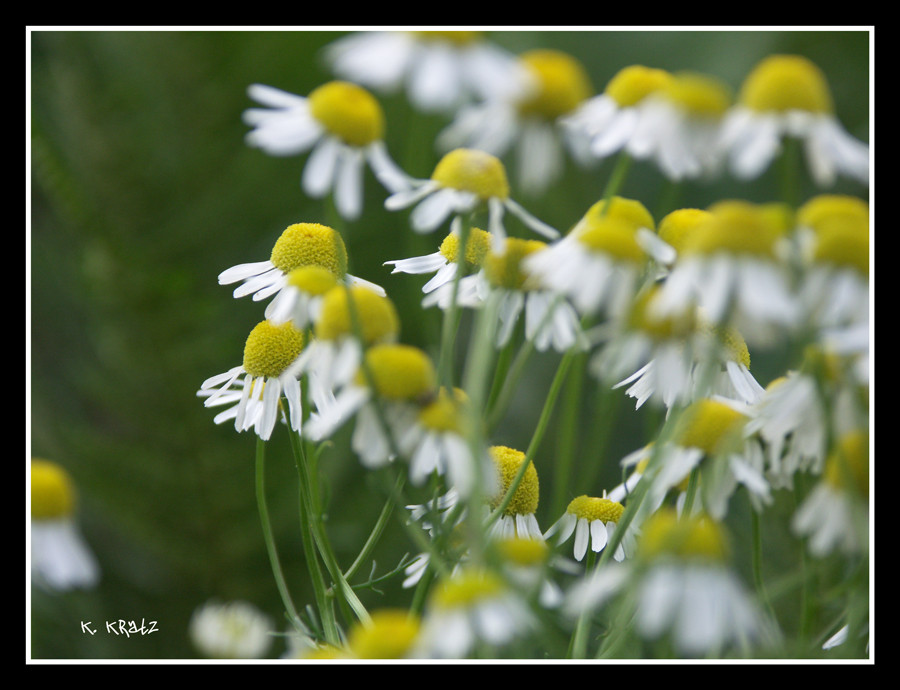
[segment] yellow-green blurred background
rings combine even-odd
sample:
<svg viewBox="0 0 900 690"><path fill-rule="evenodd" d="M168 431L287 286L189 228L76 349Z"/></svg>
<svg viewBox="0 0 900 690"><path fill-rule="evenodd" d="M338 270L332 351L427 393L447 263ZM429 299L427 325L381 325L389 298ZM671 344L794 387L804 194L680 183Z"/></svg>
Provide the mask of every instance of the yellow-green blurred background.
<svg viewBox="0 0 900 690"><path fill-rule="evenodd" d="M178 659L196 656L186 633L191 611L209 598L249 600L284 627L281 604L267 561L254 494L254 436L212 423L213 415L195 395L201 381L240 363L244 339L262 315L262 304L232 298L230 288L217 285L217 273L237 263L266 260L279 233L292 222L327 222L323 203L305 198L298 181L307 156L273 158L244 144L248 84L262 82L303 96L332 77L320 53L342 31L45 30L30 31L28 269L30 348L28 429L32 455L57 461L71 473L79 490L79 526L102 566L102 581L96 590L61 594L32 590L30 640L32 658ZM711 73L736 89L759 59L773 53L801 53L823 68L831 86L839 120L858 138L869 141L870 39L869 31L505 31L491 32L493 41L515 53L541 47L565 50L583 62L598 93L618 70L631 64ZM418 308L422 278L390 274L383 261L435 251L441 236L412 237L404 213L387 213L382 206L385 193L367 172L365 215L344 229L353 273L383 285L401 310L403 341L434 349L437 317ZM328 528L343 563L356 556L384 500L379 486L347 450L345 433L322 459L329 489ZM297 531L296 479L286 435L276 429L270 445L267 480L277 541L297 605L312 602ZM437 159L431 141L445 119L412 113L402 95L379 96L387 114L387 149L412 175L426 177ZM601 195L612 161L587 172L570 167L563 182L539 199L515 198L548 223L565 230ZM645 415L622 400L613 434L604 440L607 463L593 486L543 484L539 521L545 530L556 517L544 496L599 492L618 476L613 463L645 442ZM491 441L525 448L559 357L547 354L535 357L514 410ZM726 196L769 202L780 195L775 169L751 184L731 180L683 186L680 206L703 206ZM621 194L642 200L654 214L665 185L655 168L634 164ZM80 620L157 620L158 633L128 638L81 634ZM377 575L390 570L413 548L395 520L375 554ZM366 605L407 604L410 598L396 578L360 594ZM552 474L555 423L535 461L540 473ZM754 370L763 385L780 371L778 358L764 352ZM842 181L833 189L867 197L867 189Z"/></svg>

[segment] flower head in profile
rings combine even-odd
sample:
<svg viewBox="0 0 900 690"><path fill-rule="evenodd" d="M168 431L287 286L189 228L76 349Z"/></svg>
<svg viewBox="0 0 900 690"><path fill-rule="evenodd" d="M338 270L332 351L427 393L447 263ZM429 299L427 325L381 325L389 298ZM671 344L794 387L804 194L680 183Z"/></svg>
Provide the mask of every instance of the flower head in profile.
<svg viewBox="0 0 900 690"><path fill-rule="evenodd" d="M265 657L271 647L273 631L272 624L268 617L252 604L242 601L234 601L225 603L210 601L195 610L190 620L189 629L190 638L197 650L206 658L219 659L257 659Z"/></svg>
<svg viewBox="0 0 900 690"><path fill-rule="evenodd" d="M444 155L428 180L408 179L408 187L389 196L384 203L388 210L399 210L414 206L409 220L415 232L431 233L452 217L466 216L476 211L486 209L488 214L487 228L493 238L494 246L501 248L507 234L503 218L507 211L519 218L528 228L550 239L558 236L558 231L533 216L510 197L510 190L505 167L497 157L477 149L457 148Z"/></svg>
<svg viewBox="0 0 900 690"><path fill-rule="evenodd" d="M524 52L518 59L529 78L529 87L506 98L492 97L484 101L460 109L452 123L439 134L437 144L442 151L462 146L482 150L502 158L513 148L516 160L516 179L525 194L540 194L563 173L565 161L565 141L560 135L558 121L571 113L593 93L589 77L582 64L571 55L555 50L540 49ZM573 146L572 153L579 157L582 149Z"/></svg>
<svg viewBox="0 0 900 690"><path fill-rule="evenodd" d="M527 77L512 54L490 41L480 31L360 31L339 39L327 47L325 56L335 73L351 81L385 93L392 93L404 88L411 103L423 112L449 113L467 103L499 95L514 93L525 87Z"/></svg>
<svg viewBox="0 0 900 690"><path fill-rule="evenodd" d="M539 482L537 472L532 461L529 461L521 480L502 513L491 527L491 535L502 538L530 538L542 540L543 536L537 521L536 514L539 498ZM489 500L490 508L494 510L499 508L510 490L526 459L525 453L505 446L494 445L489 449L498 477L498 488Z"/></svg>
<svg viewBox="0 0 900 690"><path fill-rule="evenodd" d="M91 588L99 582L100 572L96 559L79 531L75 517L75 489L69 473L58 464L44 459L33 458L30 465L31 555L31 571L34 584L54 590L64 591L76 588Z"/></svg>
<svg viewBox="0 0 900 690"><path fill-rule="evenodd" d="M289 369L307 345L305 335L290 322L278 325L264 319L252 329L245 342L243 363L203 382L197 395L204 398L204 407L231 405L228 409L215 416L216 425L233 418L237 432L253 429L262 440L269 440L277 419L283 419L296 431L300 431L302 420L302 405L300 383ZM286 409L281 397L286 401Z"/></svg>
<svg viewBox="0 0 900 690"><path fill-rule="evenodd" d="M737 103L725 118L721 135L721 146L725 153L730 170L737 178L750 179L761 175L780 152L785 139L790 137L802 141L807 167L815 183L822 187L833 185L838 175L847 176L867 185L869 181L869 146L846 131L835 115L832 95L825 76L819 67L805 57L794 55L770 55L757 64L746 78L741 88Z"/></svg>
<svg viewBox="0 0 900 690"><path fill-rule="evenodd" d="M364 165L368 164L374 174L388 190L394 190L403 180L402 174L391 159L384 143L385 120L381 106L369 92L355 84L343 81L330 81L316 88L306 97L295 95L269 86L254 84L249 89L249 97L266 107L247 109L244 114L244 121L253 128L246 136L247 143L275 156L288 156L310 152L301 180L304 193L313 198L321 198L333 193L336 208L343 218L350 220L358 218L362 210Z"/></svg>
<svg viewBox="0 0 900 690"><path fill-rule="evenodd" d="M574 535L574 557L579 561L584 560L589 545L593 552L598 553L606 547L615 532L624 509L623 505L606 497L595 497L583 495L572 500L567 507L565 513L544 535L546 540L556 535L556 543L562 543ZM633 550L634 535L627 532L616 548L614 559L621 562Z"/></svg>

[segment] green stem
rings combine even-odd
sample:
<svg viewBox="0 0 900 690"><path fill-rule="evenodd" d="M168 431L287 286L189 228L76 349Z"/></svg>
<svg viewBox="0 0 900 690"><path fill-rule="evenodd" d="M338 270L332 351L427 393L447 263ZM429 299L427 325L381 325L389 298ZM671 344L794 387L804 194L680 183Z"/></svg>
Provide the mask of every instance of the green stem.
<svg viewBox="0 0 900 690"><path fill-rule="evenodd" d="M554 467L555 467L552 499L551 504L551 515L558 515L562 513L566 501L576 448L576 430L579 426L578 420L587 360L587 353L578 353L569 372L563 404Z"/></svg>
<svg viewBox="0 0 900 690"><path fill-rule="evenodd" d="M388 521L392 515L395 503L392 495L385 503L368 538L358 556L345 573L344 576L348 581L353 577L363 562L367 560L383 533ZM399 491L404 483L404 477L401 473L397 479L396 491Z"/></svg>
<svg viewBox="0 0 900 690"><path fill-rule="evenodd" d="M629 170L632 158L624 151L618 155L614 169L610 175L603 193L602 199L607 202L620 191ZM604 214L609 205L605 203L604 208Z"/></svg>
<svg viewBox="0 0 900 690"><path fill-rule="evenodd" d="M752 555L752 564L753 578L758 595L766 608L773 622L777 624L777 618L763 582L762 571L762 538L760 520L759 514L751 506L750 510L751 518L751 528L753 548Z"/></svg>

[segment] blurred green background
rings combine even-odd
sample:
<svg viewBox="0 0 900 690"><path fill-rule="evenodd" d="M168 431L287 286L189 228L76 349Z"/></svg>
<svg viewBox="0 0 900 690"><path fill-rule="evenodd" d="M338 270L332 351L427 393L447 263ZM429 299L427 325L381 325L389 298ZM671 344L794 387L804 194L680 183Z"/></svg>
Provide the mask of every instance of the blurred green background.
<svg viewBox="0 0 900 690"><path fill-rule="evenodd" d="M30 427L31 455L62 463L79 486L79 523L104 572L97 590L59 594L33 589L31 603L31 656L37 659L178 659L196 656L186 632L192 610L209 598L250 600L284 627L281 604L268 564L254 496L254 437L214 423L195 393L204 379L240 363L245 337L262 316L262 307L217 284L218 272L237 263L266 260L279 233L293 222L328 222L324 204L304 197L298 182L306 156L274 158L245 145L241 113L252 104L245 89L256 82L304 95L331 77L320 50L342 33L329 31L30 31L30 89ZM799 53L816 62L828 77L840 121L855 137L869 141L870 35L867 31L661 31L493 31L491 39L515 53L542 46L567 51L584 64L598 93L618 70L631 64L706 72L737 88L756 62L772 53ZM418 307L424 278L390 274L383 261L435 251L441 236L412 237L404 214L383 211L384 192L367 172L365 215L344 229L353 273L383 285L400 309L404 342L432 348L438 316ZM349 563L363 542L384 500L379 485L348 451L345 433L322 458L329 492L328 528L342 562ZM267 480L277 541L297 605L312 601L297 531L296 480L286 435L276 430L270 445ZM412 113L402 95L379 96L387 114L387 148L409 173L425 178L437 159L431 141L446 119ZM555 518L549 497L598 492L617 481L616 461L646 441L647 415L621 399L611 434L602 440L606 461L592 485L542 486L541 525L545 530ZM588 172L571 167L558 187L539 199L514 197L543 220L565 230L599 197L613 162L608 161ZM525 449L559 357L536 355L512 412L491 441ZM684 186L678 203L702 207L725 196L768 202L780 196L774 170L748 185L729 180ZM126 638L81 634L80 620L157 620L158 633ZM633 164L622 195L640 199L653 211L665 184L655 168ZM375 554L378 574L391 570L412 547L395 519ZM376 591L360 592L370 607L410 601L395 577ZM536 459L539 473L551 474L555 434L565 409L557 417ZM775 353L754 359L754 372L764 385L784 366ZM592 428L592 388L585 383L585 402L575 423ZM867 189L841 181L834 190L867 196ZM584 433L578 453L589 456L592 440Z"/></svg>

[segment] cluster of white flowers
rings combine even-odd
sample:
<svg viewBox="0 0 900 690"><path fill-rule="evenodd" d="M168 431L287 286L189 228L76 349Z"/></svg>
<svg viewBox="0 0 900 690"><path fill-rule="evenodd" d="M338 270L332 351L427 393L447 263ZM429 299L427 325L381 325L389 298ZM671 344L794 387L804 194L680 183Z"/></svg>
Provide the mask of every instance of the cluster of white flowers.
<svg viewBox="0 0 900 690"><path fill-rule="evenodd" d="M365 161L385 190L384 209L408 212L409 230L422 234L444 229L433 254L387 259L394 273L428 275L421 306L441 309L445 327L435 355L402 342L400 312L382 286L349 274L345 238L337 229L311 221L290 225L275 242L270 259L230 267L219 275L221 285L239 283L233 296L272 301L246 341L242 363L204 381L198 393L206 406L227 406L216 418L269 440L280 420L300 440L316 446L352 422L351 448L365 468L396 468L431 500L408 504L410 526L430 547L396 569L405 589L416 588L417 610L363 615L346 638L307 639L299 656L441 658L532 653L547 615L573 640L541 654L585 654L594 615L635 622L600 645L632 635L658 652L690 656L773 652L780 636L778 621L743 581L731 557L726 522L739 495L757 518L804 477L790 528L815 557L868 558L869 454L869 204L853 194L817 194L798 206L729 198L655 218L644 203L611 190L559 231L513 200L512 189L531 199L554 188L570 159L584 168L609 156L651 164L673 182L729 175L744 181L764 174L788 138L802 141L812 182L826 187L840 175L865 187L869 181L869 150L839 125L824 74L805 57L769 55L748 75L735 101L726 85L711 76L635 66L622 68L597 95L585 67L560 50L533 50L513 57L476 32L369 32L353 33L330 46L325 54L338 77L304 97L255 84L248 95L268 109L247 110L248 143L276 156L309 153L301 185L310 198L332 195L341 218L354 221L363 213L362 174ZM496 420L515 391L519 369L491 370L499 351L508 356L518 346L524 359L533 349L587 362L588 382L660 410L666 418L659 436L621 459L623 482L607 491L585 486L545 531L539 526L537 456L558 388L551 393L527 453L496 442ZM382 93L406 92L413 107L448 118L435 143L439 158L428 180L407 175L388 154L384 113L369 88ZM751 348L766 351L800 344L803 355L781 377L761 383L750 361ZM463 376L454 371L457 320L471 310L473 346ZM516 160L516 175L508 179L504 158Z"/></svg>

